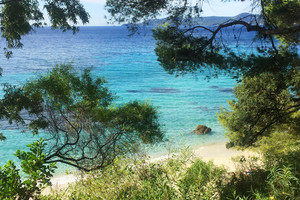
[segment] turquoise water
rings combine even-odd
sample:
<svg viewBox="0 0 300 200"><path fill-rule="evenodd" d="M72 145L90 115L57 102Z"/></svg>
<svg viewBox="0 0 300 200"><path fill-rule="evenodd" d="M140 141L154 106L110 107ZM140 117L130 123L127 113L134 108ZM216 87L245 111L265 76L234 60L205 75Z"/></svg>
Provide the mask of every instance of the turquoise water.
<svg viewBox="0 0 300 200"><path fill-rule="evenodd" d="M121 103L136 99L149 101L158 108L163 129L170 142L166 144L161 144L147 149L151 155L167 152L166 148L171 142L173 146L183 145L194 147L218 142L225 141L224 130L218 122L216 115L221 105L227 106L226 100L234 98L231 90L235 85L234 80L222 76L217 79L204 80L205 74L189 75L182 77L175 77L166 73L158 63L154 52L155 44L150 32L143 34L129 37L125 27L83 27L78 34L63 33L45 28L23 38L24 49L15 50L12 58L8 60L0 53L0 58L3 75L0 79L0 84L7 83L18 85L34 78L35 74L43 73L50 69L56 64L72 62L75 68L82 69L93 66L93 75L98 76L105 76L109 87L119 98L115 103ZM28 133L23 133L15 127L2 125L1 130L8 139L0 144L0 164L2 165L13 158L12 154L18 149L23 149L29 143L37 138ZM195 135L191 133L198 124L204 124L212 128L212 133L204 136Z"/></svg>

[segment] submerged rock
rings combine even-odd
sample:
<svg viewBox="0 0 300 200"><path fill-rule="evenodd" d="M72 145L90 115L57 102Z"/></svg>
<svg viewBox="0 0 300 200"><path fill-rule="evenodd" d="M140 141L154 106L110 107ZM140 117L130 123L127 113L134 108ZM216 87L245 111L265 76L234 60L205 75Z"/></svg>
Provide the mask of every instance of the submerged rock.
<svg viewBox="0 0 300 200"><path fill-rule="evenodd" d="M150 91L152 93L164 93L168 94L173 93L177 93L181 92L177 89L173 88L151 88Z"/></svg>
<svg viewBox="0 0 300 200"><path fill-rule="evenodd" d="M233 93L233 89L231 88L219 88L218 90L221 92L229 93Z"/></svg>
<svg viewBox="0 0 300 200"><path fill-rule="evenodd" d="M207 134L211 132L211 128L208 127L204 125L198 125L194 131L193 132L197 134L202 134L200 135L204 134Z"/></svg>
<svg viewBox="0 0 300 200"><path fill-rule="evenodd" d="M141 93L145 91L143 90L126 90L126 92L131 93Z"/></svg>

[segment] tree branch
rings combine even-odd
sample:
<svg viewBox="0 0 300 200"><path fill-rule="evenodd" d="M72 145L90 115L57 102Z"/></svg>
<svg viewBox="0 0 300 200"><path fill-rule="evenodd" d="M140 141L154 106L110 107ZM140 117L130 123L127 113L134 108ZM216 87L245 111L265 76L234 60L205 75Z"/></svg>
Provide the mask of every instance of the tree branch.
<svg viewBox="0 0 300 200"><path fill-rule="evenodd" d="M251 144L255 141L255 137L256 139L259 135L260 136L269 128L279 120L284 117L288 115L296 112L300 110L300 105L297 105L297 106L293 106L288 109L293 108L294 108L293 110L289 111L290 112L285 113L282 115L274 117L274 119L273 119L263 128L252 137L250 137ZM297 107L295 108L293 107Z"/></svg>

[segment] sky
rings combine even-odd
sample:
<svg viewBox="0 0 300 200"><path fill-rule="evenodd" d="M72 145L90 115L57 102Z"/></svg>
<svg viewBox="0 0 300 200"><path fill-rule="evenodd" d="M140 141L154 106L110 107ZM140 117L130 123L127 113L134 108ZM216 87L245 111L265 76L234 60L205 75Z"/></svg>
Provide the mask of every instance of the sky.
<svg viewBox="0 0 300 200"><path fill-rule="evenodd" d="M231 1L227 0L204 0L203 9L203 15L201 16L235 16L241 13L246 12L250 12L251 10L251 0L246 0L243 2L232 0ZM106 0L81 0L81 2L84 6L86 10L90 15L91 16L89 24L86 25L90 26L108 26L107 21L104 17L104 16L109 14L105 11L104 7ZM119 24L114 24L117 25Z"/></svg>

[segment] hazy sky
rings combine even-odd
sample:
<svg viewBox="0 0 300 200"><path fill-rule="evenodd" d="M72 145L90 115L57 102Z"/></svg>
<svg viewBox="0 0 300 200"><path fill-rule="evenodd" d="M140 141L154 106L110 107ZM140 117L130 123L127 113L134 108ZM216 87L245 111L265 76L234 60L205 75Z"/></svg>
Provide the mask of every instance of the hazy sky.
<svg viewBox="0 0 300 200"><path fill-rule="evenodd" d="M203 9L203 16L234 16L244 12L250 12L251 10L251 1L246 0L245 2L239 2L232 0L230 2L226 2L219 0L211 0L207 1L207 0L204 2ZM103 26L107 25L106 19L103 17L108 14L107 13L104 8L104 7L106 0L81 0L81 2L85 7L85 8L89 13L91 16L90 22L89 26Z"/></svg>

